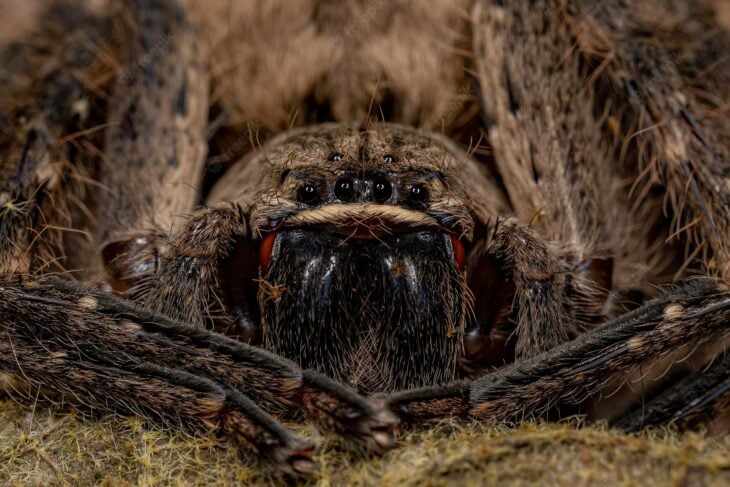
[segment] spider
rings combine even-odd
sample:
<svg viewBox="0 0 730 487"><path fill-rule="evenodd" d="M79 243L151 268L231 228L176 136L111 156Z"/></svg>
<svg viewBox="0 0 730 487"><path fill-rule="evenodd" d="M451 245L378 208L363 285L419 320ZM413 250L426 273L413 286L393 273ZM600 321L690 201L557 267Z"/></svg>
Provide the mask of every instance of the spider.
<svg viewBox="0 0 730 487"><path fill-rule="evenodd" d="M311 473L313 444L288 432L271 414L301 413L371 452L391 447L398 424L427 423L449 417L515 423L527 418L588 414L627 429L672 423L685 428L727 416L730 393L728 337L730 258L726 244L730 223L727 36L709 11L689 1L654 0L641 7L614 0L379 2L219 2L202 5L130 0L96 7L61 2L49 7L38 29L2 50L0 117L0 370L90 406L222 433L288 472Z"/></svg>

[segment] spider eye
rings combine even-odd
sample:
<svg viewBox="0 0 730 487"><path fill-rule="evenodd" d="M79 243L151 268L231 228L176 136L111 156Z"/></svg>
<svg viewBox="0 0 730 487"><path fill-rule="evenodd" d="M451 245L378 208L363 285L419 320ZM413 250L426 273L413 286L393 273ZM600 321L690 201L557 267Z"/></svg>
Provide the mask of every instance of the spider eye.
<svg viewBox="0 0 730 487"><path fill-rule="evenodd" d="M381 202L387 201L390 197L392 193L392 186L390 182L384 178L378 178L373 181L373 196L376 201Z"/></svg>
<svg viewBox="0 0 730 487"><path fill-rule="evenodd" d="M309 205L312 205L316 203L320 200L319 192L316 184L310 183L306 183L298 189L297 197L299 202Z"/></svg>
<svg viewBox="0 0 730 487"><path fill-rule="evenodd" d="M335 153L330 156L330 160L337 162L341 162L343 159L343 158L342 154L338 153Z"/></svg>
<svg viewBox="0 0 730 487"><path fill-rule="evenodd" d="M344 201L352 201L355 196L355 191L354 182L352 178L346 177L348 178L342 178L336 181L334 187L334 191L335 195L339 200Z"/></svg>
<svg viewBox="0 0 730 487"><path fill-rule="evenodd" d="M408 203L419 206L424 206L428 202L429 196L428 190L425 185L419 183L415 183L410 186L408 190L407 199Z"/></svg>
<svg viewBox="0 0 730 487"><path fill-rule="evenodd" d="M394 163L396 160L395 156L392 155L392 154L388 154L383 157L383 161L386 163Z"/></svg>

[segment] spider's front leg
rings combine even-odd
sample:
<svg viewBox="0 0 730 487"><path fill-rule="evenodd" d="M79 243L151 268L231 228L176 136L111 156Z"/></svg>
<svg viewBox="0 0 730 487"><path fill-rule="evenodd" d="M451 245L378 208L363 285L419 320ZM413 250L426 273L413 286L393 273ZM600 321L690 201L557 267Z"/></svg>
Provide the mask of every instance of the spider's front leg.
<svg viewBox="0 0 730 487"><path fill-rule="evenodd" d="M311 442L295 437L237 390L221 385L210 371L220 373L227 355L231 364L230 375L237 368L248 372L247 367L231 356L268 364L271 384L298 380L298 372L292 365L268 356L257 356L256 350L236 349L237 343L216 342L216 336L148 312L111 296L61 279L25 280L4 277L0 282L0 328L2 332L0 370L15 374L33 385L61 392L89 407L134 414L197 431L218 430L259 455L273 461L282 469L296 473L309 473L313 466L311 459L313 448Z"/></svg>
<svg viewBox="0 0 730 487"><path fill-rule="evenodd" d="M600 391L611 379L628 376L629 372L645 364L648 359L656 361L674 354L688 345L695 346L713 339L721 343L728 341L730 316L730 294L726 287L711 280L699 280L677 288L654 300L567 343L527 360L521 361L478 379L472 383L462 383L444 387L425 388L392 395L389 399L404 419L417 422L427 421L453 415L502 422L516 422L539 414L558 404L577 404ZM730 397L728 379L727 360L720 357L711 378L701 373L689 386L698 396L688 396L675 391L660 399L657 408L661 412L650 416L655 420L680 420L690 415L711 412L722 413Z"/></svg>

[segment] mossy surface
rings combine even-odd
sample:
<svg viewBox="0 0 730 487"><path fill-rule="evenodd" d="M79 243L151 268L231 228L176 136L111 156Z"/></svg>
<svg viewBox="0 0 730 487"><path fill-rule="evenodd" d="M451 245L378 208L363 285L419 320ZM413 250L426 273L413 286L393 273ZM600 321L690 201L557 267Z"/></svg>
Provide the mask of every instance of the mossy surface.
<svg viewBox="0 0 730 487"><path fill-rule="evenodd" d="M528 424L515 429L445 423L437 427L402 434L397 447L381 457L366 459L348 452L342 439L328 436L322 438L311 425L292 425L298 433L316 437L320 445L319 470L311 485L419 485L590 485L730 485L730 437L710 440L700 433L678 435L658 431L637 435L628 435L598 427L579 427L569 424ZM280 484L286 480L269 469L240 454L234 447L212 436L192 437L181 433L146 426L141 419L109 416L96 420L86 419L76 412L47 405L22 403L0 398L0 485L243 485Z"/></svg>

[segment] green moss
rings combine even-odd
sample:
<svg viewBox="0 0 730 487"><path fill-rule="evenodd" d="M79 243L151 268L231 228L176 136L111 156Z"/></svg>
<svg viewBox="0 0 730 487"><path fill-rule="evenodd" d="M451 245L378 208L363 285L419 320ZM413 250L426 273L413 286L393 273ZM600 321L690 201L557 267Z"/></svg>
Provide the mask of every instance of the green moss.
<svg viewBox="0 0 730 487"><path fill-rule="evenodd" d="M568 424L528 424L515 429L445 423L437 427L404 433L397 447L382 457L362 458L347 451L341 438L320 436L311 425L292 425L299 434L308 434L320 440L319 469L314 483L321 485L392 485L405 486L498 484L503 485L708 485L730 485L730 438L710 439L698 433L676 435L662 431L639 435L628 435L598 427L578 427ZM146 427L141 419L107 416L99 420L89 420L72 411L38 403L35 408L8 400L0 400L0 485L156 485L279 484L283 479L270 469L242 456L235 448L211 435L194 438L181 433Z"/></svg>

